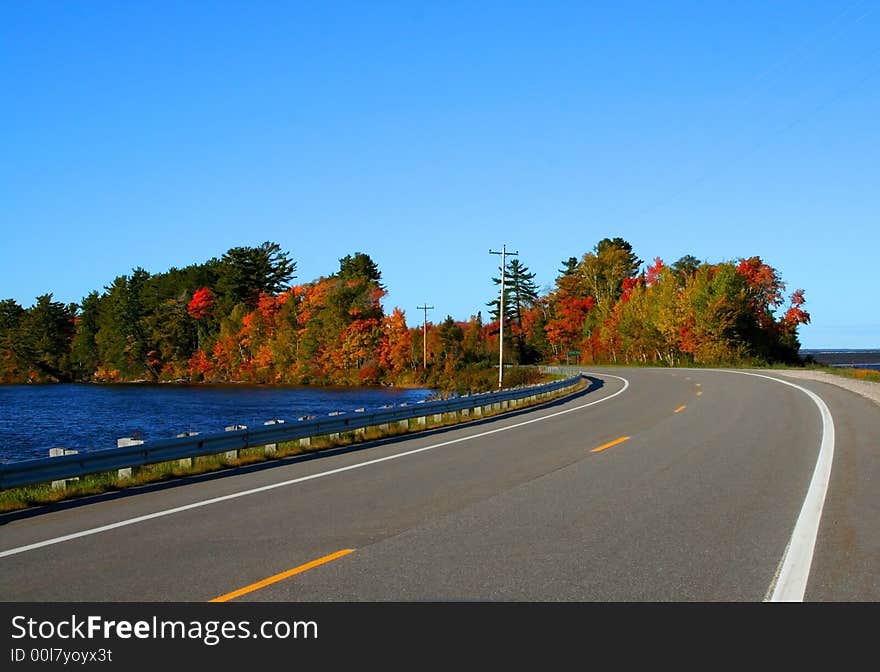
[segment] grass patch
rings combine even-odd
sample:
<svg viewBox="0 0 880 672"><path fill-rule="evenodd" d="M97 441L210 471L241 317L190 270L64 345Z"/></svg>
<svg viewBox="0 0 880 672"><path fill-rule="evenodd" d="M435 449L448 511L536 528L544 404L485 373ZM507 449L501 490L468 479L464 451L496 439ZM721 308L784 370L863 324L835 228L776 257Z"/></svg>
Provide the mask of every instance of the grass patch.
<svg viewBox="0 0 880 672"><path fill-rule="evenodd" d="M814 365L805 367L811 370L817 370L841 377L872 382L880 382L880 371L869 369L862 369L847 367L833 367L827 366Z"/></svg>

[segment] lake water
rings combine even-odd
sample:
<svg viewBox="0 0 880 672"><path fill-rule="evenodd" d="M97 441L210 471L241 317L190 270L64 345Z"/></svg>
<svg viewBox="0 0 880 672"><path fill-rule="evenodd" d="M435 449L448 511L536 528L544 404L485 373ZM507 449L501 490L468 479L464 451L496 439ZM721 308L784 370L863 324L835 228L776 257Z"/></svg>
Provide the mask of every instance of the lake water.
<svg viewBox="0 0 880 672"><path fill-rule="evenodd" d="M880 370L880 350L874 349L833 349L817 350L801 349L799 353L803 356L810 356L819 363L830 366Z"/></svg>
<svg viewBox="0 0 880 672"><path fill-rule="evenodd" d="M49 448L62 447L83 452L116 447L118 437L134 437L147 441L174 437L179 433L191 431L206 434L222 433L227 426L238 424L256 428L271 419L282 419L290 422L307 415L325 415L333 411L376 410L383 406L416 403L432 396L432 390L392 388L312 388L233 385L217 386L142 385L22 385L0 386L0 463L47 456Z"/></svg>

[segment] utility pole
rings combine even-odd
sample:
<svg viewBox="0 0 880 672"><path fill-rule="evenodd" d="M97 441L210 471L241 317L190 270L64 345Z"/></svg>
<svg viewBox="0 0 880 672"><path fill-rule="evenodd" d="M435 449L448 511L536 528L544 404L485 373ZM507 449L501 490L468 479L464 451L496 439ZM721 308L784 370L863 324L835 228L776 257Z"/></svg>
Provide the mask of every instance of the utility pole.
<svg viewBox="0 0 880 672"><path fill-rule="evenodd" d="M425 305L416 307L424 311L423 330L423 367L426 371L427 367L427 340L426 336L427 330L427 311L434 308L433 306L428 306L426 303Z"/></svg>
<svg viewBox="0 0 880 672"><path fill-rule="evenodd" d="M501 284L499 310L499 369L498 386L501 390L503 377L503 341L504 319L504 301L505 283L506 261L506 256L517 256L519 251L511 252L506 251L506 244L503 244L501 252L489 250L489 254L497 254L501 255Z"/></svg>

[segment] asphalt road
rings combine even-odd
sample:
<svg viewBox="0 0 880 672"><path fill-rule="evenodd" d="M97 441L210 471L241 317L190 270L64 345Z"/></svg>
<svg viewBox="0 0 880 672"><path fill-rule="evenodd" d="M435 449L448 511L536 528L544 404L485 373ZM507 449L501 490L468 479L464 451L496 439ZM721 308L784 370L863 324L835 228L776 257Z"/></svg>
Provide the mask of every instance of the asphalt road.
<svg viewBox="0 0 880 672"><path fill-rule="evenodd" d="M773 596L795 529L829 437L819 404L827 404L835 434L830 477L806 561L808 578L802 597L808 601L880 601L880 496L875 485L880 477L880 408L864 398L826 384L800 380L795 383L818 394L819 402L791 384L723 370L592 369L590 391L541 408L358 448L145 488L31 514L0 517L0 600L5 601L364 601L761 601Z"/></svg>

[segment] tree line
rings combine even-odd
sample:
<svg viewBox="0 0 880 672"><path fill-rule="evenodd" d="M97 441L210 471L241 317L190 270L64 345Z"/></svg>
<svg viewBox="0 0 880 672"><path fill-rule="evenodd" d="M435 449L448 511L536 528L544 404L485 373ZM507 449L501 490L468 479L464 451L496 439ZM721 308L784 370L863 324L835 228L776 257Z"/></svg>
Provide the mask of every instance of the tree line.
<svg viewBox="0 0 880 672"><path fill-rule="evenodd" d="M309 385L423 385L446 390L471 391L490 388L497 375L498 339L503 338L505 364L596 363L683 365L739 365L798 362L798 326L809 322L802 289L785 296L785 285L776 270L756 257L712 264L688 255L668 265L658 258L644 265L627 240L604 238L583 256L565 259L550 290L540 291L530 270L517 258L511 258L492 280L498 286L504 273L504 333L499 332L500 291L487 302L487 321L480 312L463 322L448 316L440 323L408 325L404 311L396 307L387 315L381 303L386 293L377 264L361 251L341 258L336 273L293 285L297 265L288 252L269 240L257 247L236 247L206 262L151 275L141 267L114 279L102 292L92 291L78 304L62 304L46 293L27 309L10 299L0 302L0 382L241 382ZM526 381L521 371L508 378L508 385Z"/></svg>

